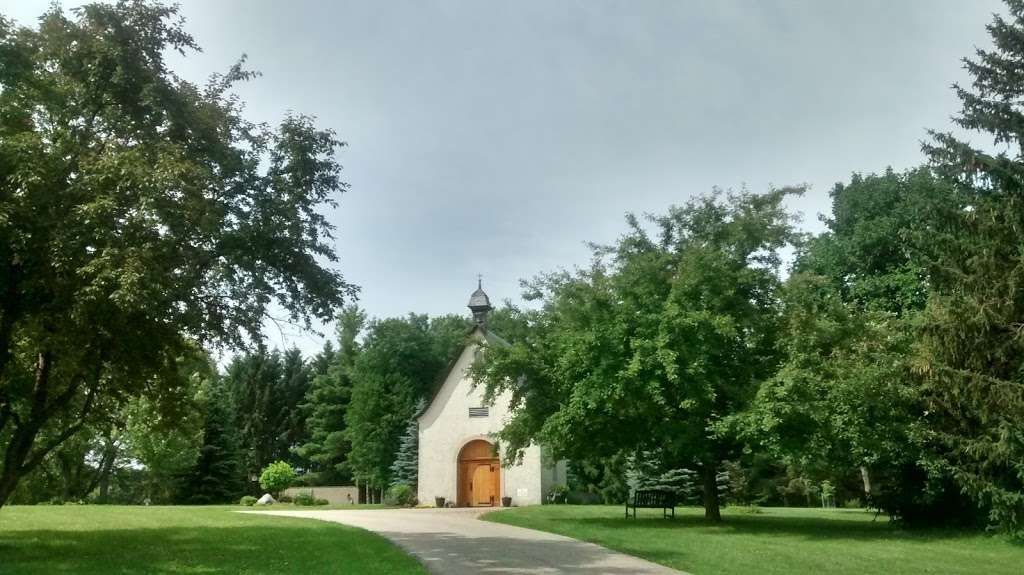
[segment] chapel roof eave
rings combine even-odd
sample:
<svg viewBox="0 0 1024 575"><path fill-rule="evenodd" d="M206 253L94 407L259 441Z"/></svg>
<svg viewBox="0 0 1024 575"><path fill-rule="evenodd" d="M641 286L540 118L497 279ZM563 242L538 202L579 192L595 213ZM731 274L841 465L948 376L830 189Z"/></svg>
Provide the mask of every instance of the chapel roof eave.
<svg viewBox="0 0 1024 575"><path fill-rule="evenodd" d="M459 353L454 356L446 367L434 381L428 393L428 398L421 409L416 412L413 417L418 420L426 413L436 400L438 395L467 347L475 344L474 336L479 336L489 345L495 345L506 347L511 345L508 341L492 331L480 325L474 325L466 331L467 341Z"/></svg>

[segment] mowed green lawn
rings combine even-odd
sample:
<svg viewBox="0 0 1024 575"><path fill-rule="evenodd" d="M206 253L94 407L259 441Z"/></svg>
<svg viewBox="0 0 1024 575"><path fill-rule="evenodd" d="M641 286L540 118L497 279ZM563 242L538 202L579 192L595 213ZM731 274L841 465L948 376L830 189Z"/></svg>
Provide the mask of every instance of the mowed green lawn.
<svg viewBox="0 0 1024 575"><path fill-rule="evenodd" d="M0 575L41 574L208 574L219 573L244 574L417 574L426 572L417 561L380 536L362 530L317 520L238 514L242 507L171 507L69 506L8 506L0 509Z"/></svg>
<svg viewBox="0 0 1024 575"><path fill-rule="evenodd" d="M735 509L724 510L724 524L715 527L703 522L703 509L678 508L676 520L661 519L661 510L638 509L638 520L625 520L623 507L559 505L506 510L485 515L486 520L543 530L585 540L697 575L727 574L732 575L812 574L816 575L915 574L954 574L1024 575L1024 547L990 535L944 530L909 531L890 524L883 515L873 522L873 514L857 510L827 510L763 508L758 515Z"/></svg>

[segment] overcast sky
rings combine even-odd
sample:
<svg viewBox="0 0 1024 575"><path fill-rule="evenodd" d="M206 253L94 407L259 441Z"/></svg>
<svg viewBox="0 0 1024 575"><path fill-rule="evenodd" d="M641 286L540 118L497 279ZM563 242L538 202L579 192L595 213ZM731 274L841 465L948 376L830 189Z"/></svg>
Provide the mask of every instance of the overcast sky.
<svg viewBox="0 0 1024 575"><path fill-rule="evenodd" d="M817 214L829 211L828 190L853 173L907 168L923 162L919 144L928 128L946 129L957 105L949 84L965 80L958 59L989 43L984 27L1000 3L980 0L776 1L453 1L182 1L182 14L204 52L173 61L180 76L197 81L227 68L243 53L263 76L239 89L252 120L277 121L287 109L313 115L350 144L340 155L351 190L333 213L341 272L362 288L360 303L372 315L463 313L479 272L492 300L519 299L518 279L588 261L587 241L609 242L624 230L623 213L658 211L717 186L763 191L771 185L810 184L810 192L791 206L804 213L807 229L821 229ZM30 25L50 0L0 0L0 11ZM314 336L270 330L270 344L316 351L322 341Z"/></svg>

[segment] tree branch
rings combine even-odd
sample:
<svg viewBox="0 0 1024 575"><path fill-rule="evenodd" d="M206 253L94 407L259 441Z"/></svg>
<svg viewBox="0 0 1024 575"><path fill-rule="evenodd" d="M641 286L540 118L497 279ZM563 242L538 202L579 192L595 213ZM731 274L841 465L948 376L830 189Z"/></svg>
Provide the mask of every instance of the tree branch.
<svg viewBox="0 0 1024 575"><path fill-rule="evenodd" d="M22 475L26 474L40 464L46 455L62 443L74 435L84 426L86 418L91 410L95 394L94 390L90 389L89 393L87 394L85 403L79 413L78 420L72 425L68 427L55 438L50 441L47 445L26 459L25 463L20 466L19 473Z"/></svg>

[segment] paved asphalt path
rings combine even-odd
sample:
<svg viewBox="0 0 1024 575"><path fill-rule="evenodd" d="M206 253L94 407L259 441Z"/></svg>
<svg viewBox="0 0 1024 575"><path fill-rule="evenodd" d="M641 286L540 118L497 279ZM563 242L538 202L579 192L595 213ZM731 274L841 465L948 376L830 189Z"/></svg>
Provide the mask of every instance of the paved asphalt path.
<svg viewBox="0 0 1024 575"><path fill-rule="evenodd" d="M523 573L562 574L650 575L676 574L680 572L635 557L612 551L600 546L545 532L479 520L481 510L469 508L438 509L255 511L249 513L308 518L336 522L373 531L389 539L421 561L432 573L448 575L513 574Z"/></svg>

